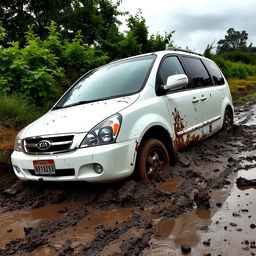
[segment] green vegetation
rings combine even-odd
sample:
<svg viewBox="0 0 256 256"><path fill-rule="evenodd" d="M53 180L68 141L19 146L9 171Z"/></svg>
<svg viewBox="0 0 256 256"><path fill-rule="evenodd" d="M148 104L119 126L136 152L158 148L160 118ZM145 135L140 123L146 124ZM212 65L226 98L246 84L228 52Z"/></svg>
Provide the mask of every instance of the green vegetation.
<svg viewBox="0 0 256 256"><path fill-rule="evenodd" d="M134 16L126 14L128 16L127 23L128 30L124 32L119 32L120 23L117 19L118 15L125 15L118 11L119 1L115 4L110 0L97 1L61 0L50 5L43 1L28 0L24 2L16 0L12 2L4 1L0 8L1 17L0 26L0 125L11 126L15 124L24 125L35 119L45 109L50 108L65 90L84 73L88 71L113 60L152 51L163 50L168 46L172 46L172 36L174 32L163 34L149 35L145 20L140 11Z"/></svg>
<svg viewBox="0 0 256 256"><path fill-rule="evenodd" d="M230 88L234 101L237 103L239 103L255 97L256 97L256 76L250 76L245 79L232 78L228 80Z"/></svg>
<svg viewBox="0 0 256 256"><path fill-rule="evenodd" d="M144 18L140 10L134 16L117 11L121 1L101 0L63 0L55 1L50 4L41 0L36 1L32 0L21 1L14 0L12 1L3 1L0 7L0 117L0 125L8 126L25 125L33 120L50 107L71 84L83 74L88 71L113 60L143 53L161 50L174 44L172 40L174 31L169 33L150 35ZM228 79L236 77L241 79L250 76L256 75L256 47L247 44L248 35L246 31L239 32L230 27L225 38L218 41L217 52L213 54L213 46L209 44L205 51L205 55L215 61ZM120 22L117 17L126 15L127 31L119 32Z"/></svg>
<svg viewBox="0 0 256 256"><path fill-rule="evenodd" d="M212 52L214 48L212 44L207 46L204 53L205 56L215 61L220 68L224 74L227 79L234 77L243 79L249 76L256 75L256 47L253 47L251 43L248 47L247 44L248 34L244 31L240 32L236 31L232 28L227 30L227 34L224 39L219 40L218 43L216 54L213 54Z"/></svg>
<svg viewBox="0 0 256 256"><path fill-rule="evenodd" d="M0 163L10 163L10 158L6 152L2 152L1 150L0 155Z"/></svg>
<svg viewBox="0 0 256 256"><path fill-rule="evenodd" d="M44 36L44 40L35 33L35 25L29 26L28 30L25 34L25 41L23 47L20 42L13 42L0 46L0 93L8 95L15 94L21 95L32 103L42 107L47 102L53 102L79 77L86 72L94 68L105 64L113 59L127 57L132 55L144 53L148 51L162 50L172 43L171 38L173 32L162 36L158 34L149 36L145 21L139 12L135 17L129 16L128 23L129 31L125 34L118 34L117 42L110 42L105 40L102 45L98 44L91 45L85 44L85 38L79 30L73 38L69 40L62 37L56 22L50 22L52 23L44 28L48 31ZM4 28L0 25L0 40L3 41L7 34Z"/></svg>
<svg viewBox="0 0 256 256"><path fill-rule="evenodd" d="M39 109L29 103L26 99L12 95L6 96L8 95L3 95L5 96L0 96L0 126L3 126L9 128L14 128L18 126L24 126L38 118L43 112L43 110L39 111Z"/></svg>
<svg viewBox="0 0 256 256"><path fill-rule="evenodd" d="M212 59L215 61L222 71L227 79L234 77L243 79L247 77L247 76L251 76L256 74L256 65L247 64L240 62L234 62L227 60L226 61L223 57L217 56L213 57Z"/></svg>

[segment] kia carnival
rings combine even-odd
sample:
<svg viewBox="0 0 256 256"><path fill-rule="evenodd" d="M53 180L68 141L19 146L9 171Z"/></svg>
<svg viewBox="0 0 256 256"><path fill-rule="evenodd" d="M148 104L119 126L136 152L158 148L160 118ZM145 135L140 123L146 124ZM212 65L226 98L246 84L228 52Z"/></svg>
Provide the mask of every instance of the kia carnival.
<svg viewBox="0 0 256 256"><path fill-rule="evenodd" d="M165 165L175 164L176 152L223 129L228 132L232 131L233 119L233 106L229 87L225 78L214 62L200 55L180 49L172 48L164 51L141 55L113 62L88 72L77 81L60 99L51 110L18 133L15 142L14 151L11 158L14 171L18 178L22 180L67 181L109 182L119 180L133 175L143 180L147 180L163 169Z"/></svg>

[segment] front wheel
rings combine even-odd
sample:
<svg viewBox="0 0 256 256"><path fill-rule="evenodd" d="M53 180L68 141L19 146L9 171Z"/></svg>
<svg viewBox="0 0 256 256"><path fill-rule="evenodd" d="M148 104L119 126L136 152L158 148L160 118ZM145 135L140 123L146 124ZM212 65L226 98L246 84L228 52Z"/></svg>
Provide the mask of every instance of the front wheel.
<svg viewBox="0 0 256 256"><path fill-rule="evenodd" d="M232 131L233 127L233 117L232 112L228 109L226 109L224 114L223 129L224 131L228 132L228 133Z"/></svg>
<svg viewBox="0 0 256 256"><path fill-rule="evenodd" d="M169 155L167 150L164 144L160 141L156 139L145 139L140 146L137 158L135 173L135 178L145 181L148 181L163 169L165 165L169 165Z"/></svg>

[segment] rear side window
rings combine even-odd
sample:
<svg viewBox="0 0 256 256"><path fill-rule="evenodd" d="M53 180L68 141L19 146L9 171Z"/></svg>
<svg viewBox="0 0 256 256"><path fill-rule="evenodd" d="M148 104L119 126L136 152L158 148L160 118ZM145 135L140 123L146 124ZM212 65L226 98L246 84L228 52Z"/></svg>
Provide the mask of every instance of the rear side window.
<svg viewBox="0 0 256 256"><path fill-rule="evenodd" d="M166 85L167 81L167 78L170 76L178 74L185 74L185 73L177 57L173 56L172 56L164 59L160 67L158 75L159 84L162 85Z"/></svg>
<svg viewBox="0 0 256 256"><path fill-rule="evenodd" d="M182 59L184 63L192 81L192 84L190 84L190 87L195 88L202 87L211 86L212 84L211 80L203 64L200 59L192 58L183 56Z"/></svg>
<svg viewBox="0 0 256 256"><path fill-rule="evenodd" d="M223 85L225 83L224 80L223 76L219 70L214 62L206 60L203 60L203 61L211 76L216 86L217 85Z"/></svg>

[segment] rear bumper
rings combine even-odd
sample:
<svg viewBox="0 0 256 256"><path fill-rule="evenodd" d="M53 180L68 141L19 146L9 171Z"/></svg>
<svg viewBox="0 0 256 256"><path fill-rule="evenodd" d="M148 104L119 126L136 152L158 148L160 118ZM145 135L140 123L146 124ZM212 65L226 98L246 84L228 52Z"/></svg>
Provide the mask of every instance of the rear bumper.
<svg viewBox="0 0 256 256"><path fill-rule="evenodd" d="M92 182L109 182L119 180L127 177L131 175L134 169L136 157L136 151L135 149L136 145L135 140L128 141L117 143L102 146L98 146L87 148L81 148L75 151L71 152L52 155L29 155L22 152L13 152L11 158L14 171L17 177L22 180L33 180L56 181L79 181L77 180ZM35 160L54 160L55 167L58 172L58 176L43 176L33 175L33 169L34 171L33 162ZM94 170L94 164L98 163L103 167L103 171L101 174L97 174ZM62 176L60 170L74 169L74 174Z"/></svg>

